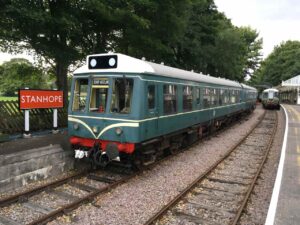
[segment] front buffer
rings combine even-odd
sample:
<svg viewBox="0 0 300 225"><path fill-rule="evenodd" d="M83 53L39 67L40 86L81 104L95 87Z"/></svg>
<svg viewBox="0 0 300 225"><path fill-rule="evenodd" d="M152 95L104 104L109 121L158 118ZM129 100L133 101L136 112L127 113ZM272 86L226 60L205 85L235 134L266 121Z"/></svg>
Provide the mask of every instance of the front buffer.
<svg viewBox="0 0 300 225"><path fill-rule="evenodd" d="M104 167L110 162L114 160L117 161L122 161L122 159L127 159L124 156L133 154L135 149L135 143L123 143L111 141L86 138L72 136L70 138L70 142L75 153L75 158L81 159L85 158L89 158L95 165Z"/></svg>

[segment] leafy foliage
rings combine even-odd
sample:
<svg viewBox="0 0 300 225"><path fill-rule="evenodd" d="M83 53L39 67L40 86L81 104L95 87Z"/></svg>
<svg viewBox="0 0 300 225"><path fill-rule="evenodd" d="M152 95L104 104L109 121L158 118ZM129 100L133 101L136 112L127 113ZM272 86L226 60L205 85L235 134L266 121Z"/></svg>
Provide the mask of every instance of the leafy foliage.
<svg viewBox="0 0 300 225"><path fill-rule="evenodd" d="M233 26L230 21L222 13L218 12L213 0L117 0L113 1L107 0L51 0L47 1L33 0L24 2L23 0L11 0L3 2L0 11L2 18L0 22L0 47L6 51L17 52L26 49L32 49L51 66L56 76L58 88L65 90L65 96L67 92L67 74L69 66L85 59L86 55L111 51L121 52L138 58L145 57L149 60L181 68L242 81L246 75L251 75L259 63L259 52L261 48L261 40L257 40L258 33L250 28L238 28Z"/></svg>
<svg viewBox="0 0 300 225"><path fill-rule="evenodd" d="M274 86L279 85L281 81L289 79L295 76L300 74L300 41L288 41L282 43L274 48L273 52L263 61L261 66L259 70L255 74L251 80L251 84L258 84L269 83Z"/></svg>
<svg viewBox="0 0 300 225"><path fill-rule="evenodd" d="M18 89L26 87L35 88L45 88L47 84L45 82L45 74L39 69L33 66L28 60L15 58L8 62L3 63L0 67L0 93L5 96L11 96L15 95Z"/></svg>
<svg viewBox="0 0 300 225"><path fill-rule="evenodd" d="M189 15L190 16L186 26L184 38L180 39L174 49L174 55L175 61L174 65L188 70L192 70L219 77L223 77L239 81L243 81L246 76L251 76L253 72L256 68L260 61L260 51L262 47L262 41L257 39L259 34L249 27L244 27L238 28L233 26L230 21L222 13L218 12L213 0L197 0L193 2Z"/></svg>

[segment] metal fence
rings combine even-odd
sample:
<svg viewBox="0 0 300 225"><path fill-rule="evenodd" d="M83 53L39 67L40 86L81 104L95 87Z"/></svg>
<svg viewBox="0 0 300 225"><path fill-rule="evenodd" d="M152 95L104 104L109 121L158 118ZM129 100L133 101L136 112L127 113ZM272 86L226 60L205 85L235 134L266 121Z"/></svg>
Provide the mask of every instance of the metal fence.
<svg viewBox="0 0 300 225"><path fill-rule="evenodd" d="M19 101L0 101L0 134L13 134L23 132L24 128L24 112L19 110ZM36 131L41 130L52 129L53 123L53 109L31 109L30 112L30 131ZM58 110L58 127L67 127L67 108L62 108Z"/></svg>

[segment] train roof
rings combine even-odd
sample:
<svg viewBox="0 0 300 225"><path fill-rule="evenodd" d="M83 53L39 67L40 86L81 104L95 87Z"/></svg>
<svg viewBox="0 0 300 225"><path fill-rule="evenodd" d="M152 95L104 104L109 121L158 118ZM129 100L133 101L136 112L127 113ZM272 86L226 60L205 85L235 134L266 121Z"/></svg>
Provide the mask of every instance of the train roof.
<svg viewBox="0 0 300 225"><path fill-rule="evenodd" d="M274 88L271 88L263 90L263 92L269 92L270 91L279 92L279 90Z"/></svg>
<svg viewBox="0 0 300 225"><path fill-rule="evenodd" d="M202 74L175 68L164 65L146 61L131 57L123 54L115 53L107 53L105 54L101 54L91 55L87 56L87 64L81 67L74 71L75 76L80 74L93 73L113 73L111 72L120 73L137 73L168 77L187 80L214 84L235 87L239 88L244 87L250 89L256 90L256 89L246 85L242 86L240 83L222 78L218 78ZM97 68L93 65L92 67L91 61L94 60L95 65L100 63L101 57L107 61L107 65L102 68ZM116 65L109 67L110 64L108 63L111 58L114 58L113 62L116 61ZM93 67L94 66L95 68L90 68Z"/></svg>
<svg viewBox="0 0 300 225"><path fill-rule="evenodd" d="M257 91L257 89L248 85L245 84L241 84L244 89L249 89L250 90Z"/></svg>

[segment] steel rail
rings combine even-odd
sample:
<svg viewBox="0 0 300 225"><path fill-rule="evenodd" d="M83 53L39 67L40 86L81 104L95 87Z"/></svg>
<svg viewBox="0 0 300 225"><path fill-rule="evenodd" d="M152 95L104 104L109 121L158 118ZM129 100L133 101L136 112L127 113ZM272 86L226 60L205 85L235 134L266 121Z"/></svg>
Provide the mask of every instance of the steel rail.
<svg viewBox="0 0 300 225"><path fill-rule="evenodd" d="M17 193L13 195L7 196L9 197L0 198L0 208L8 205L18 201L23 198L24 199L25 199L41 192L49 188L57 187L58 186L66 183L73 179L77 179L84 176L90 172L89 170L83 170L85 171L80 171L77 173L57 180L52 182L46 183L37 187L32 188L28 190ZM200 142L209 138L213 135L216 135L220 133L225 131L232 126L238 122L239 121L235 121L228 126L215 131L214 133L208 136L206 136L192 144L167 157L164 157L164 160L174 156L182 152L183 151L188 149L200 143ZM143 169L147 169L152 168L153 165L149 165ZM160 159L155 165L161 161Z"/></svg>
<svg viewBox="0 0 300 225"><path fill-rule="evenodd" d="M77 208L81 205L87 202L93 201L96 196L109 191L119 185L128 181L132 178L139 175L145 170L149 170L164 161L169 159L186 150L196 145L200 142L220 133L236 124L239 121L234 121L230 125L217 130L210 135L206 136L190 145L180 150L175 153L161 159L150 165L146 166L141 170L125 177L102 188L92 192L87 195L59 208L48 213L40 217L36 220L29 223L28 225L45 224L48 222L53 220L59 216ZM59 180L44 184L38 187L10 196L6 198L0 199L0 208L14 203L20 200L25 199L25 200L30 197L50 188L54 188L61 185L69 182L69 181L83 177L89 174L90 170L85 170L77 173L64 178L59 179Z"/></svg>
<svg viewBox="0 0 300 225"><path fill-rule="evenodd" d="M94 198L98 195L102 193L104 193L121 184L124 183L139 174L132 174L113 183L108 185L85 196L76 200L69 204L63 206L55 210L50 212L50 213L38 218L38 219L28 224L29 225L36 225L45 224L50 221L54 219L60 215L62 215L67 212L74 209L87 202L94 200Z"/></svg>
<svg viewBox="0 0 300 225"><path fill-rule="evenodd" d="M25 199L32 196L37 194L49 188L53 188L66 183L70 181L70 180L77 179L84 176L89 172L85 170L79 172L52 182L48 183L46 183L37 187L21 192L18 193L4 198L0 199L0 208L16 202L20 200L21 199Z"/></svg>
<svg viewBox="0 0 300 225"><path fill-rule="evenodd" d="M160 219L168 210L179 202L183 196L184 196L209 174L222 162L231 155L232 152L243 143L254 130L261 122L264 118L266 113L266 110L263 115L259 118L258 122L254 124L246 135L237 142L239 143L236 144L226 153L218 160L212 165L202 174L198 177L189 185L172 200L151 217L150 219L146 221L144 225L147 225L154 224L154 222Z"/></svg>
<svg viewBox="0 0 300 225"><path fill-rule="evenodd" d="M253 190L261 172L266 161L268 157L270 151L273 144L274 138L275 137L278 124L278 113L276 113L275 125L272 132L267 148L266 148L264 157L253 180L251 184L248 189L244 199L235 217L231 224L234 225L236 225L238 222L245 208Z"/></svg>

